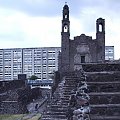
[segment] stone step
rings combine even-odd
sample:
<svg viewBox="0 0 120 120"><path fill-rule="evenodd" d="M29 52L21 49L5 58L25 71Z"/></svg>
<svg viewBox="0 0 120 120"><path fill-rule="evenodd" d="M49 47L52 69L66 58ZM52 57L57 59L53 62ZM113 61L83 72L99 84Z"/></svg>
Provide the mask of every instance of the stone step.
<svg viewBox="0 0 120 120"><path fill-rule="evenodd" d="M108 82L104 81L106 82L95 81L93 82L87 81L85 82L89 85L94 84L100 85L101 83L102 85L107 84L120 84L120 81L106 81Z"/></svg>
<svg viewBox="0 0 120 120"><path fill-rule="evenodd" d="M90 116L91 120L120 120L120 116L102 116L96 115L98 116L92 115L90 115L91 117Z"/></svg>
<svg viewBox="0 0 120 120"><path fill-rule="evenodd" d="M72 92L72 90L70 89L66 89L62 92Z"/></svg>
<svg viewBox="0 0 120 120"><path fill-rule="evenodd" d="M63 119L59 118L61 119L55 118L43 118L40 120L66 120L68 119Z"/></svg>
<svg viewBox="0 0 120 120"><path fill-rule="evenodd" d="M90 104L101 104L99 105L104 104L119 104L120 102L120 94L118 95L119 94L115 95L110 95L112 94L108 95L90 95L90 102L89 100Z"/></svg>
<svg viewBox="0 0 120 120"><path fill-rule="evenodd" d="M66 81L68 79L81 79L75 76L67 76L65 77Z"/></svg>
<svg viewBox="0 0 120 120"><path fill-rule="evenodd" d="M119 82L114 83L110 82L112 83L107 83L107 81L104 85L104 81L103 83L100 83L96 84L98 83L91 84L93 83L88 84L89 93L90 92L120 92L120 88L119 90L120 86L120 82L118 83Z"/></svg>
<svg viewBox="0 0 120 120"><path fill-rule="evenodd" d="M69 84L74 83L75 84L79 81L76 82L75 80L67 80L66 79L65 84Z"/></svg>
<svg viewBox="0 0 120 120"><path fill-rule="evenodd" d="M67 92L69 91L64 91L61 93L65 94L63 93L68 93L68 94L72 92L73 91Z"/></svg>
<svg viewBox="0 0 120 120"><path fill-rule="evenodd" d="M66 108L66 106L56 105L52 105L49 107L56 108Z"/></svg>
<svg viewBox="0 0 120 120"><path fill-rule="evenodd" d="M99 74L93 74L87 75L87 80L85 81L90 82L111 82L120 81L120 76L118 77L112 74L103 74L97 73Z"/></svg>
<svg viewBox="0 0 120 120"><path fill-rule="evenodd" d="M70 98L70 95L66 95L64 94L63 97L60 98L63 99L61 98L68 99Z"/></svg>
<svg viewBox="0 0 120 120"><path fill-rule="evenodd" d="M60 118L56 117L56 119L54 115L54 117L50 116L44 116L39 120L68 120L65 118Z"/></svg>
<svg viewBox="0 0 120 120"><path fill-rule="evenodd" d="M96 95L100 96L107 95L105 96L114 95L120 95L120 92L92 92L87 94L91 95L90 96L94 95L98 96Z"/></svg>
<svg viewBox="0 0 120 120"><path fill-rule="evenodd" d="M120 116L120 104L119 106L115 105L108 105L110 106L106 105L97 105L90 107L91 109L90 114L97 115L99 115L104 116L102 115L111 116Z"/></svg>
<svg viewBox="0 0 120 120"><path fill-rule="evenodd" d="M69 104L69 103L70 102L62 102L62 105L66 106L67 108Z"/></svg>
<svg viewBox="0 0 120 120"><path fill-rule="evenodd" d="M97 72L102 71L119 71L120 70L119 66L119 62L118 64L116 63L84 63L86 64L82 64L82 69L85 71L89 71L87 72L91 71L94 72L95 71L99 71Z"/></svg>
<svg viewBox="0 0 120 120"><path fill-rule="evenodd" d="M66 81L64 85L73 85L71 84L75 85L79 82L73 81Z"/></svg>
<svg viewBox="0 0 120 120"><path fill-rule="evenodd" d="M93 104L95 105L90 105L90 107L94 107L95 108L100 107L98 108L107 107L120 107L120 104L98 104L100 105Z"/></svg>
<svg viewBox="0 0 120 120"><path fill-rule="evenodd" d="M63 97L59 98L62 100L69 100L69 97Z"/></svg>
<svg viewBox="0 0 120 120"><path fill-rule="evenodd" d="M69 100L62 100L63 103L69 103Z"/></svg>
<svg viewBox="0 0 120 120"><path fill-rule="evenodd" d="M63 88L66 87L76 87L76 85L72 83L73 84L64 84Z"/></svg>
<svg viewBox="0 0 120 120"><path fill-rule="evenodd" d="M66 106L62 105L55 105L53 104L50 106L49 107L60 109L62 108L66 108Z"/></svg>
<svg viewBox="0 0 120 120"><path fill-rule="evenodd" d="M64 111L47 111L47 113L45 114L50 115L66 115L66 111L62 112Z"/></svg>
<svg viewBox="0 0 120 120"><path fill-rule="evenodd" d="M72 86L64 86L63 89L66 90L72 90L76 87L74 86L75 87Z"/></svg>
<svg viewBox="0 0 120 120"><path fill-rule="evenodd" d="M65 111L69 108L65 107L67 108L62 107L64 108L58 108L56 109L51 107L51 108L48 109L51 111L56 111L63 112L67 112Z"/></svg>
<svg viewBox="0 0 120 120"><path fill-rule="evenodd" d="M63 95L71 95L71 93L69 93L63 92Z"/></svg>
<svg viewBox="0 0 120 120"><path fill-rule="evenodd" d="M76 77L72 76L74 77L66 77L65 80L68 81L68 80L71 81L69 80L75 81L76 80L80 80L80 78Z"/></svg>
<svg viewBox="0 0 120 120"><path fill-rule="evenodd" d="M77 87L73 86L75 87L71 86L67 87L69 86L65 87L62 88L65 90L71 90L71 91L75 88Z"/></svg>
<svg viewBox="0 0 120 120"><path fill-rule="evenodd" d="M76 84L73 82L69 83L65 83L64 86L72 87L76 87Z"/></svg>
<svg viewBox="0 0 120 120"><path fill-rule="evenodd" d="M46 115L48 114L45 115L41 118L53 118L53 120L56 119L66 119L66 115L53 115L55 114L51 115Z"/></svg>
<svg viewBox="0 0 120 120"><path fill-rule="evenodd" d="M107 87L103 86L104 87L99 88L95 86L93 87L88 87L88 92L91 92L89 93L94 92L120 92L119 88L120 88L120 87Z"/></svg>
<svg viewBox="0 0 120 120"><path fill-rule="evenodd" d="M80 78L76 77L73 77L69 78L71 77L67 77L66 76L65 81L80 81Z"/></svg>

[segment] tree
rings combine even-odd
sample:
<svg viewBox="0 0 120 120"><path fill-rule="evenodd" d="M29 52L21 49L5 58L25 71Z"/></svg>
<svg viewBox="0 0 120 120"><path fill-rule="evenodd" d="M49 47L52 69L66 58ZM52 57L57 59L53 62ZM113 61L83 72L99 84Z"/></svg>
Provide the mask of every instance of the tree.
<svg viewBox="0 0 120 120"><path fill-rule="evenodd" d="M38 77L34 75L33 75L28 79L33 80L39 79L38 78Z"/></svg>

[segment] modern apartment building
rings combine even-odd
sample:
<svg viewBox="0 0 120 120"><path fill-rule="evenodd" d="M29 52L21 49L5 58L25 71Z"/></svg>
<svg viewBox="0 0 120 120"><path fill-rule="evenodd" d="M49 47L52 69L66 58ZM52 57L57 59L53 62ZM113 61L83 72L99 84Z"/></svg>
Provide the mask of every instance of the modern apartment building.
<svg viewBox="0 0 120 120"><path fill-rule="evenodd" d="M113 61L114 59L114 46L106 46L105 49L105 60L108 60Z"/></svg>
<svg viewBox="0 0 120 120"><path fill-rule="evenodd" d="M4 75L3 68L3 63L4 59L3 56L3 50L0 50L0 80L3 80L3 73Z"/></svg>
<svg viewBox="0 0 120 120"><path fill-rule="evenodd" d="M4 49L0 49L0 80L14 80L18 79L18 74L23 74L21 73L27 74L27 78L28 78L33 75L35 75L41 80L49 80L51 75L53 71L57 71L58 69L58 57L59 51L62 49L59 47L42 47L40 48L22 48Z"/></svg>

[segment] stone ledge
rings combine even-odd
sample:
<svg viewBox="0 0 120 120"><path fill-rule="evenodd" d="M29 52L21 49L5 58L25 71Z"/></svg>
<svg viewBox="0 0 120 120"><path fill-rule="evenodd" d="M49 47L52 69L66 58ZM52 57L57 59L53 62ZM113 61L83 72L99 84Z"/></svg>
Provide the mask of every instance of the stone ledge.
<svg viewBox="0 0 120 120"><path fill-rule="evenodd" d="M4 102L9 103L17 103L19 101L1 101L1 103L3 102L6 103Z"/></svg>
<svg viewBox="0 0 120 120"><path fill-rule="evenodd" d="M120 104L100 104L98 105L90 105L90 107L120 107Z"/></svg>
<svg viewBox="0 0 120 120"><path fill-rule="evenodd" d="M111 120L115 120L113 119L118 120L120 120L120 116L98 116L92 115L94 116L90 115L92 120L95 120L93 119L98 120L99 119L100 120L104 120L106 119Z"/></svg>
<svg viewBox="0 0 120 120"><path fill-rule="evenodd" d="M87 94L92 95L100 95L98 96L107 95L120 95L120 92L98 92L100 93L96 92L98 93L95 92L91 93L93 92Z"/></svg>
<svg viewBox="0 0 120 120"><path fill-rule="evenodd" d="M120 81L112 81L108 82L110 81L106 82L101 82L95 81L97 82L85 82L88 84L120 84Z"/></svg>

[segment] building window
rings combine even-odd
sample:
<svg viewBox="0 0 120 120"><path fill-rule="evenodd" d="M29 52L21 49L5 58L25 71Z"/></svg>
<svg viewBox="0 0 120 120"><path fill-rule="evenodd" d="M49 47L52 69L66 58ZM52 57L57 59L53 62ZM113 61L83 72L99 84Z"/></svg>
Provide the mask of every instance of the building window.
<svg viewBox="0 0 120 120"><path fill-rule="evenodd" d="M64 27L64 32L68 32L68 26L66 24Z"/></svg>
<svg viewBox="0 0 120 120"><path fill-rule="evenodd" d="M102 24L100 24L99 27L99 32L102 32Z"/></svg>

